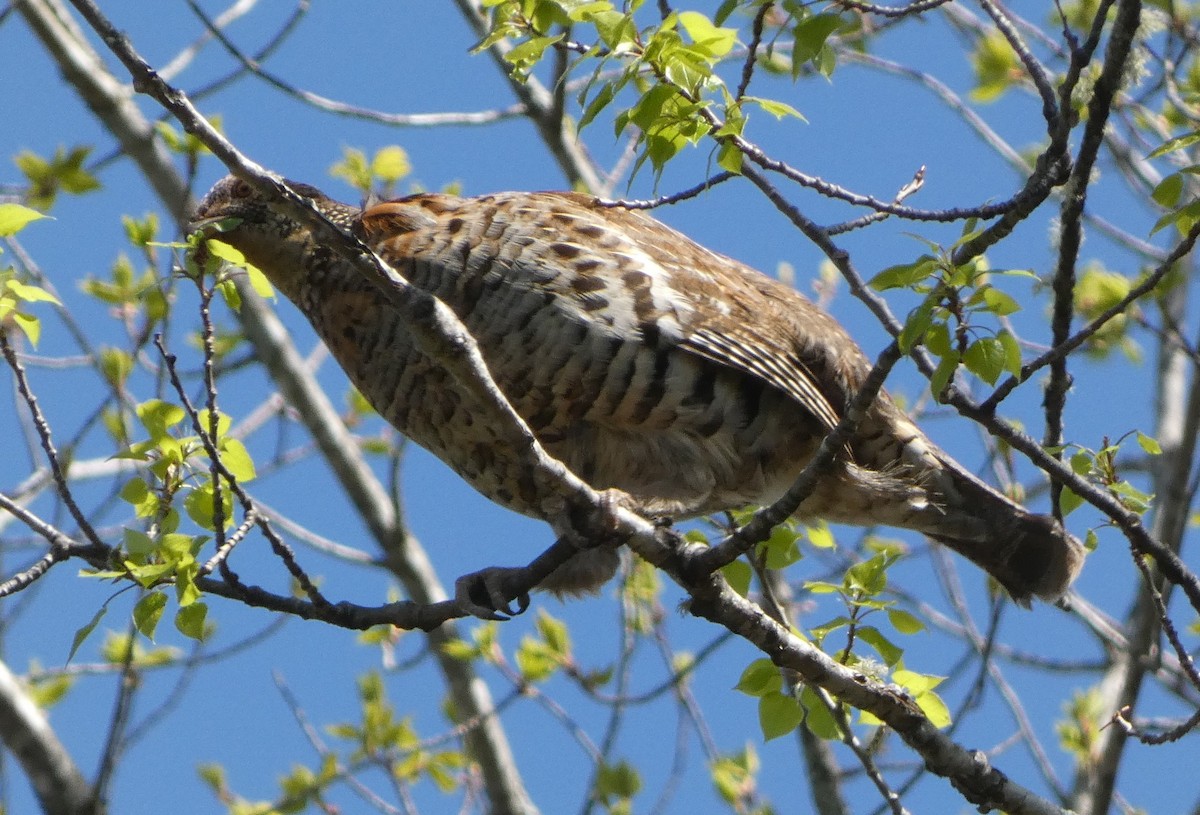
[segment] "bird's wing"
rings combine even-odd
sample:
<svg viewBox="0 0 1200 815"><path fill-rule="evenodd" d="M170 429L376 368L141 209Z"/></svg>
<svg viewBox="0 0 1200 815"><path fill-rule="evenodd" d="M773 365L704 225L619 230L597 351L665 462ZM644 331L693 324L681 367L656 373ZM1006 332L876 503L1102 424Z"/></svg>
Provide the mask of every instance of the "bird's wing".
<svg viewBox="0 0 1200 815"><path fill-rule="evenodd" d="M733 260L710 251L654 219L627 210L600 206L589 196L571 193L505 193L469 199L427 193L381 204L363 211L359 235L391 261L411 256L466 256L465 274L503 274L506 286L552 292L558 309L567 320L585 323L614 337L665 342L706 361L755 377L789 396L828 430L837 425L847 397L862 375L866 360L841 326L799 293Z"/></svg>

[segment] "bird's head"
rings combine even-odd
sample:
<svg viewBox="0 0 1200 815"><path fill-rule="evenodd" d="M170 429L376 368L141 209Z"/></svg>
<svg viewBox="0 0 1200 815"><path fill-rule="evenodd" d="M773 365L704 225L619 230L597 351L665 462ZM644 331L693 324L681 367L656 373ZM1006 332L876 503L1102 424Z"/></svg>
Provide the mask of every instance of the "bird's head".
<svg viewBox="0 0 1200 815"><path fill-rule="evenodd" d="M318 242L311 229L280 210L277 205L245 181L231 175L219 180L202 199L190 221L189 229L206 237L220 240L235 247L287 295L291 296L297 276L304 274L304 259ZM316 188L302 183L286 181L287 186L311 203L325 218L346 232L359 214L359 209L330 199Z"/></svg>

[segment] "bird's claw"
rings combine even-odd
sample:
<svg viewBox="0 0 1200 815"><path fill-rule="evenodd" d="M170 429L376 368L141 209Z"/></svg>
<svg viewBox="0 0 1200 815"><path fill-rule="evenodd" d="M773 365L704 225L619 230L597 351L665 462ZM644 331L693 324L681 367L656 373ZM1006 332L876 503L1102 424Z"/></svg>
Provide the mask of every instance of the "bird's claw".
<svg viewBox="0 0 1200 815"><path fill-rule="evenodd" d="M492 567L459 577L455 584L455 601L462 611L480 619L495 621L505 621L524 612L530 604L530 594L521 587L528 584L526 577L527 569L523 567Z"/></svg>

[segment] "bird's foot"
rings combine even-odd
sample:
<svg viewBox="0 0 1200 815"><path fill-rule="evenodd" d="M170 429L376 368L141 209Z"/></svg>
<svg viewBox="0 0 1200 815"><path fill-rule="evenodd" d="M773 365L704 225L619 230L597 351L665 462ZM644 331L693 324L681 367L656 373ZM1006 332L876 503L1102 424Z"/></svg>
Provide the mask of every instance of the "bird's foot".
<svg viewBox="0 0 1200 815"><path fill-rule="evenodd" d="M526 588L531 582L530 569L526 567L491 567L463 576L455 582L455 602L463 612L484 620L505 621L524 612L530 604L530 596Z"/></svg>

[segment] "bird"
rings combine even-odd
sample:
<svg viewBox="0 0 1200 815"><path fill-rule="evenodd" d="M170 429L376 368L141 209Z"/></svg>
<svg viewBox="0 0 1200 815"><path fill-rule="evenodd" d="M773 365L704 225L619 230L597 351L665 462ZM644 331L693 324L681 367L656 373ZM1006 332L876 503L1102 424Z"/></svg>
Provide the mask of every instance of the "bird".
<svg viewBox="0 0 1200 815"><path fill-rule="evenodd" d="M788 489L838 422L873 366L843 325L795 289L699 244L639 210L608 205L580 192L505 192L471 197L426 192L358 207L334 201L314 186L288 181L287 185L339 229L356 238L414 286L435 296L453 310L476 341L494 381L546 451L597 490L610 491L649 518L679 520L772 503ZM487 421L488 411L421 349L398 312L355 266L248 183L232 175L219 180L198 204L191 227L236 247L303 313L350 379L378 413L404 436L436 455L484 496L516 512L539 516L529 475ZM1018 604L1028 607L1033 596L1053 603L1065 593L1082 567L1085 549L1056 519L1029 511L974 475L928 438L885 391L879 391L842 453L796 512L796 518L871 527L879 525L914 530L966 557L993 577ZM572 595L594 591L612 577L620 561L612 546L581 549L538 587Z"/></svg>

